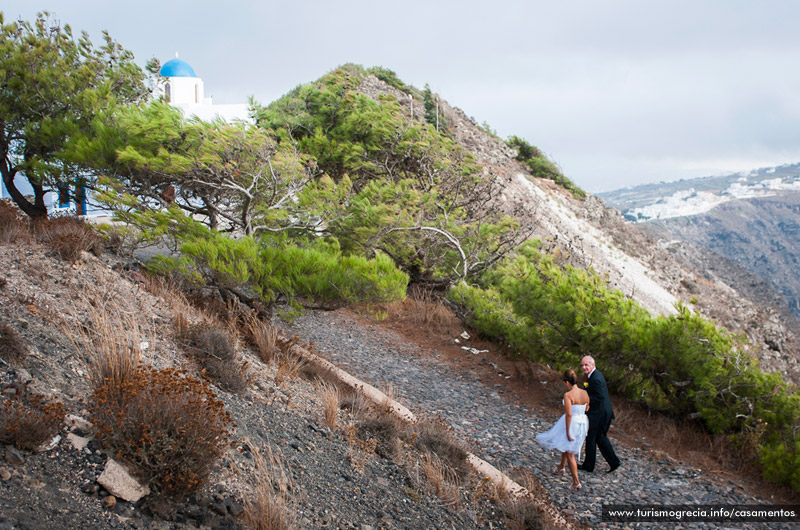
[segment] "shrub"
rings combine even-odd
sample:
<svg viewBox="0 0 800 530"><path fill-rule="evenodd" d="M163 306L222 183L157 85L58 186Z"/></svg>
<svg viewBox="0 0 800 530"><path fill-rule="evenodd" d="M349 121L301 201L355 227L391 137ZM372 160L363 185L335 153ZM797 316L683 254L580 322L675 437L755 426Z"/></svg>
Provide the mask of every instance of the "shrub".
<svg viewBox="0 0 800 530"><path fill-rule="evenodd" d="M542 153L539 149L520 137L512 136L506 141L509 146L517 150L517 154L516 159L528 167L528 168L535 177L552 180L562 187L570 192L574 197L579 198L585 197L586 193L562 173L559 168Z"/></svg>
<svg viewBox="0 0 800 530"><path fill-rule="evenodd" d="M76 263L80 259L82 251L98 251L100 239L96 232L82 220L78 218L64 216L38 221L35 226L37 238L44 244L53 250L58 257L71 263Z"/></svg>
<svg viewBox="0 0 800 530"><path fill-rule="evenodd" d="M16 362L20 361L26 356L28 349L27 345L12 326L6 323L0 323L0 358L9 362Z"/></svg>
<svg viewBox="0 0 800 530"><path fill-rule="evenodd" d="M0 244L11 243L20 240L26 241L30 239L30 232L27 224L20 218L18 209L7 200L0 200Z"/></svg>
<svg viewBox="0 0 800 530"><path fill-rule="evenodd" d="M748 440L758 440L745 444L755 457L760 456L765 475L773 481L790 484L800 492L800 477L787 462L800 462L800 396L777 375L763 373L737 337L679 304L675 315L654 317L620 292L609 289L600 276L588 270L559 266L552 257L539 253L535 243L521 248L519 255L485 277L486 289L463 285L455 287L449 294L451 300L464 307L469 322L485 335L500 339L533 361L550 364L559 369L575 366L583 355L591 354L602 360L604 373L611 389L652 409L665 412L675 417L698 418L709 432L727 434L736 444Z"/></svg>
<svg viewBox="0 0 800 530"><path fill-rule="evenodd" d="M446 467L451 469L459 479L465 479L474 471L468 461L469 452L465 444L456 438L451 427L447 424L446 420L439 418L424 418L411 427L411 434L415 447L421 450L435 455Z"/></svg>
<svg viewBox="0 0 800 530"><path fill-rule="evenodd" d="M206 325L189 326L186 336L182 337L183 343L200 366L204 375L224 389L236 393L243 391L249 385L249 363L241 359L236 350L234 340L227 331Z"/></svg>
<svg viewBox="0 0 800 530"><path fill-rule="evenodd" d="M367 74L371 74L387 84L405 93L411 93L413 89L401 81L397 76L395 72L387 68L380 66L376 66L365 69Z"/></svg>
<svg viewBox="0 0 800 530"><path fill-rule="evenodd" d="M357 428L358 437L362 439L374 439L376 443L375 451L378 456L389 459L395 459L398 455L400 448L400 438L401 431L397 420L390 413L386 413L367 417L358 423Z"/></svg>
<svg viewBox="0 0 800 530"><path fill-rule="evenodd" d="M32 393L26 385L7 386L0 389L0 443L9 444L23 450L35 450L55 436L58 432L65 413L63 404L57 401L51 401L39 394Z"/></svg>
<svg viewBox="0 0 800 530"><path fill-rule="evenodd" d="M92 395L89 407L97 436L117 458L127 463L135 473L148 483L155 494L167 497L180 497L193 492L202 484L225 449L231 434L232 420L224 405L205 382L191 377L181 370L171 369L158 370L145 366L127 381L120 384L105 384L96 389Z"/></svg>

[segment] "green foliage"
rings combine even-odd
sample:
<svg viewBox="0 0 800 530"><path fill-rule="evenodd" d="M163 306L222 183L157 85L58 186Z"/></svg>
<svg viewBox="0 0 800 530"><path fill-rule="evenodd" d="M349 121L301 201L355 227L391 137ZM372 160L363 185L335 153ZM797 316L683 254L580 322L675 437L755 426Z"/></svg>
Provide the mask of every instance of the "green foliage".
<svg viewBox="0 0 800 530"><path fill-rule="evenodd" d="M495 190L495 177L482 175L472 156L462 150L452 140L425 123L409 120L404 110L392 96L380 97L377 101L357 91L365 72L349 64L332 72L316 82L299 87L267 108L255 108L259 126L272 130L281 143L294 141L301 152L307 154L321 174L318 186L300 192L306 206L316 205L316 216L323 220L316 226L339 241L343 252L371 256L380 251L388 253L413 281L446 285L472 275L491 264L526 236L519 226L486 207Z"/></svg>
<svg viewBox="0 0 800 530"><path fill-rule="evenodd" d="M179 244L181 254L179 258L158 257L149 267L163 275L178 271L189 280L242 294L254 293L261 302L271 304L278 300L301 301L305 304L331 306L356 302L381 303L403 298L408 279L385 254L378 253L373 259L343 254L335 240L316 238L311 240L291 239L284 234L261 238L245 237L234 239L214 230L210 230L174 209L170 212L149 212L136 217L142 226L149 226L154 234L171 234Z"/></svg>
<svg viewBox="0 0 800 530"><path fill-rule="evenodd" d="M379 66L367 68L365 73L373 75L387 84L399 90L408 94L412 94L415 90L401 81L397 76L395 72L387 68Z"/></svg>
<svg viewBox="0 0 800 530"><path fill-rule="evenodd" d="M552 180L569 191L577 198L582 198L586 196L585 192L564 175L553 162L546 158L539 149L520 137L512 136L507 141L508 145L517 150L517 160L526 165L531 172L536 177Z"/></svg>
<svg viewBox="0 0 800 530"><path fill-rule="evenodd" d="M540 253L535 243L520 248L520 255L506 261L494 271L484 276L484 287L461 285L455 287L448 293L451 300L463 307L468 319L482 334L505 342L522 355L560 369L573 368L584 355L592 355L601 362L610 388L626 397L675 416L699 418L710 432L725 433L738 437L756 435L766 476L798 487L797 477L776 466L779 459L798 460L797 431L800 426L800 396L776 375L762 373L736 337L681 305L674 315L655 317L617 291L608 289L601 277L592 272L558 264L551 256Z"/></svg>
<svg viewBox="0 0 800 530"><path fill-rule="evenodd" d="M155 493L167 497L183 497L197 490L206 479L216 462L226 449L233 423L223 404L206 383L175 369L158 370L146 367L138 371L129 379L120 383L107 382L96 389L92 395L89 406L96 435L114 455L132 467L132 471L146 481Z"/></svg>
<svg viewBox="0 0 800 530"><path fill-rule="evenodd" d="M116 176L116 190L163 206L174 204L189 213L203 217L211 228L239 230L247 234L284 227L293 223L301 223L306 219L291 199L311 179L306 162L289 144L279 145L269 132L244 123L206 122L197 119L185 120L179 110L159 101L143 107L133 107L95 120L93 137L71 143L73 159L84 165L105 169Z"/></svg>
<svg viewBox="0 0 800 530"><path fill-rule="evenodd" d="M433 94L428 84L426 84L422 94L423 94L423 102L425 110L425 118L428 123L435 127L437 131L443 130L447 130L447 123L446 119L439 109L439 98L438 94Z"/></svg>
<svg viewBox="0 0 800 530"><path fill-rule="evenodd" d="M62 151L68 140L88 130L95 115L116 105L142 100L147 96L143 71L134 63L132 55L104 33L104 44L96 49L85 32L76 40L69 25L62 27L46 13L40 13L33 23L22 21L6 24L0 12L0 113L3 130L0 136L0 173L12 199L30 217L47 216L44 194L59 183L70 184L88 175L63 157ZM14 183L14 177L23 174L33 188L33 202L21 194Z"/></svg>

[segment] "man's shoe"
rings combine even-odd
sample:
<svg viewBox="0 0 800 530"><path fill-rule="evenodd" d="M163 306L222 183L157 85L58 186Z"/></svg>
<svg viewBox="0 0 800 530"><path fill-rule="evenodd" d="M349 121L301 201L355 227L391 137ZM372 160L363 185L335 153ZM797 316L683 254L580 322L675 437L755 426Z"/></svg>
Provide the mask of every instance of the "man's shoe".
<svg viewBox="0 0 800 530"><path fill-rule="evenodd" d="M619 461L616 465L612 466L611 467L607 472L607 473L611 473L615 471L620 465Z"/></svg>
<svg viewBox="0 0 800 530"><path fill-rule="evenodd" d="M579 470L582 470L588 472L593 472L593 468L591 469L587 468L584 464L579 464L578 467Z"/></svg>

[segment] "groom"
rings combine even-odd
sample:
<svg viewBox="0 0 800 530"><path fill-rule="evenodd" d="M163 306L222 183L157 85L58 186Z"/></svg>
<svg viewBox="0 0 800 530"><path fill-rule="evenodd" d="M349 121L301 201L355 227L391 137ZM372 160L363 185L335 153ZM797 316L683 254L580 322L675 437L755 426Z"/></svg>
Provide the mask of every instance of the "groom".
<svg viewBox="0 0 800 530"><path fill-rule="evenodd" d="M610 466L609 474L620 466L620 461L607 437L607 433L614 415L605 379L601 373L596 370L594 359L590 356L584 356L581 361L582 370L586 377L588 384L586 388L590 398L590 402L586 414L589 420L589 427L586 441L584 462L578 468L588 472L593 472L596 459L596 448L599 447L601 453Z"/></svg>

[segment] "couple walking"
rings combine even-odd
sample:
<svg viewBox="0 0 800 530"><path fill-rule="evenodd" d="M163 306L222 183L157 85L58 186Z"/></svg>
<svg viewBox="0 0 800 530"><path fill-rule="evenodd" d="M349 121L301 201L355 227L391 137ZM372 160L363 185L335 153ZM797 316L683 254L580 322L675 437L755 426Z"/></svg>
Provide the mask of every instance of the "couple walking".
<svg viewBox="0 0 800 530"><path fill-rule="evenodd" d="M561 450L561 461L554 473L564 472L568 464L573 480L572 489L581 489L578 473L578 469L590 472L594 471L597 447L610 466L609 473L617 469L620 465L620 461L607 437L607 433L614 415L605 380L602 374L596 370L594 360L590 355L581 359L581 368L586 377L585 390L578 386L576 373L572 370L564 371L563 380L567 390L563 399L565 413L549 431L537 435L537 441L547 448ZM584 463L578 465L576 458L580 451L585 438L586 444Z"/></svg>

